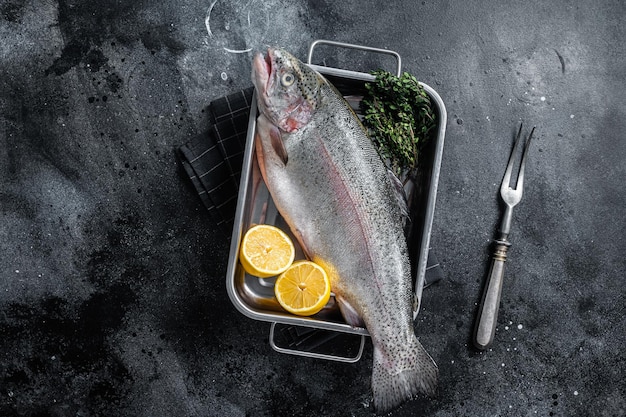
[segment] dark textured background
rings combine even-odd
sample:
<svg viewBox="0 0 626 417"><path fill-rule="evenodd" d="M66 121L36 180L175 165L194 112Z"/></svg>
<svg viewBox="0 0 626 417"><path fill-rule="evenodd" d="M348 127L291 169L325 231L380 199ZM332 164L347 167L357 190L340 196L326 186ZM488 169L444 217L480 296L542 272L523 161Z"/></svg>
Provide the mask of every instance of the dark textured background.
<svg viewBox="0 0 626 417"><path fill-rule="evenodd" d="M619 0L493 2L484 0L372 2L354 1L152 1L2 0L0 12L0 416L305 416L318 415L371 416L373 411L370 392L371 348L368 344L362 361L350 365L278 354L268 346L268 324L247 319L232 307L224 285L229 242L211 221L177 160L176 149L208 126L206 106L216 98L249 86L251 53L231 53L225 49L260 49L269 44L281 44L303 59L312 40L322 38L392 49L402 54L405 69L441 93L449 118L431 243L443 266L445 280L426 290L416 330L440 367L439 397L411 401L391 414L395 416L626 416L624 262L626 145L626 51L624 46L626 6ZM475 352L468 344L489 256L489 248L499 217L497 191L518 122L538 126L530 156L525 197L515 214L510 255L495 345L486 353ZM355 53L319 50L326 64L360 70L370 59ZM211 35L205 24L210 9Z"/></svg>

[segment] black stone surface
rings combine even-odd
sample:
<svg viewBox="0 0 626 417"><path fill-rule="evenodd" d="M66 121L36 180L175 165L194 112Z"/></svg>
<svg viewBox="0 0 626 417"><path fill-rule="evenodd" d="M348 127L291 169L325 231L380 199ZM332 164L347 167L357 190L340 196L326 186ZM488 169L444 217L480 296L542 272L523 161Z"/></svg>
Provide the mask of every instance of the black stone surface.
<svg viewBox="0 0 626 417"><path fill-rule="evenodd" d="M176 148L207 128L206 107L212 100L249 86L251 52L231 52L278 43L304 59L310 42L321 38L392 49L403 56L403 68L440 92L449 116L431 244L443 265L444 279L427 290L415 330L440 367L440 387L436 399L417 398L390 413L394 416L626 416L624 262L626 146L625 3L615 0L495 2L487 1L291 1L44 1L4 0L0 5L0 410L1 416L373 416L369 383L372 353L369 343L360 363L344 364L279 354L268 346L268 324L243 317L229 301L224 285L229 244L203 208L176 156ZM528 165L525 196L514 215L511 248L495 343L483 354L471 348L470 337L489 258L489 245L500 217L497 191L519 121L538 126ZM378 65L378 59L356 52L319 49L319 62L362 71Z"/></svg>

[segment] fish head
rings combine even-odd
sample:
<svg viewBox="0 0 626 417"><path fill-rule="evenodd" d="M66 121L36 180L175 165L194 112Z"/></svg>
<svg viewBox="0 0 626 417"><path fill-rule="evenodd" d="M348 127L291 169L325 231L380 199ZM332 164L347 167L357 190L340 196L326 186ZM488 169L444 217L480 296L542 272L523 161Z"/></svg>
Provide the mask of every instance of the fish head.
<svg viewBox="0 0 626 417"><path fill-rule="evenodd" d="M257 101L260 111L275 125L287 132L292 132L301 128L307 124L318 105L320 97L320 88L324 82L323 78L314 70L283 49L277 48L268 48L267 54L257 53L254 58L252 69L252 80L257 92Z"/></svg>

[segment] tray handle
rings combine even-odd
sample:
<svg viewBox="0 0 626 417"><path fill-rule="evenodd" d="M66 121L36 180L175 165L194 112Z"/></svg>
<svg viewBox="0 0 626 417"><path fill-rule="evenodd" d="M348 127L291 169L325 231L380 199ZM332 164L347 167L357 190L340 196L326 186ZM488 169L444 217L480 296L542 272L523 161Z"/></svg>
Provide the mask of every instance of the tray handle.
<svg viewBox="0 0 626 417"><path fill-rule="evenodd" d="M359 45L335 41L325 40L319 39L321 40L316 40L310 44L307 60L307 62L310 66L312 63L312 59L314 50L317 45L322 45L322 44L340 47L345 48L355 49L372 52L384 54L391 55L396 58L397 63L396 68L396 74L399 78L401 75L401 56L397 52L385 49L378 48Z"/></svg>
<svg viewBox="0 0 626 417"><path fill-rule="evenodd" d="M278 345L275 340L276 326L280 323L272 322L270 327L269 342L271 347L276 351L280 353L289 354L299 356L330 360L347 363L354 363L359 361L363 353L365 342L365 336L360 334L360 344L357 353L353 356L342 356L304 350L301 350L283 347ZM327 331L311 328L311 331L326 332L329 339L332 338L340 332Z"/></svg>

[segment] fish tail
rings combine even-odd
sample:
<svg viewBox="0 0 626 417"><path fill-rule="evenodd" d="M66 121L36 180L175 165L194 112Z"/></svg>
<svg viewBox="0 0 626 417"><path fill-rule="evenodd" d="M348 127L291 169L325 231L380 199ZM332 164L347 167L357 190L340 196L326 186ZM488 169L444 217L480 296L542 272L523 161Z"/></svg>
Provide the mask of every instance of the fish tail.
<svg viewBox="0 0 626 417"><path fill-rule="evenodd" d="M372 378L372 385L374 404L377 412L383 413L388 411L418 394L434 396L436 391L438 376L438 368L433 360L416 338L410 347L399 354L397 358L387 357L379 347L374 346L374 360Z"/></svg>

